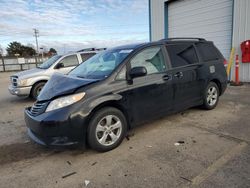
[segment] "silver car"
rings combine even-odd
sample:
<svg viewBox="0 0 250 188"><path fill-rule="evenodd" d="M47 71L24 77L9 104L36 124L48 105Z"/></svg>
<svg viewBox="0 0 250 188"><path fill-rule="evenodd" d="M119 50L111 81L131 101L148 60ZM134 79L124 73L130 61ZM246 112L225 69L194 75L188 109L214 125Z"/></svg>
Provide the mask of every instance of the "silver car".
<svg viewBox="0 0 250 188"><path fill-rule="evenodd" d="M52 57L40 65L36 68L16 73L10 77L11 84L9 86L9 92L14 95L21 96L29 96L35 99L36 99L46 82L48 81L52 74L57 72L61 73L66 74L78 65L94 55L98 52L97 50L87 51L83 50L82 52L71 53L66 55L56 55Z"/></svg>

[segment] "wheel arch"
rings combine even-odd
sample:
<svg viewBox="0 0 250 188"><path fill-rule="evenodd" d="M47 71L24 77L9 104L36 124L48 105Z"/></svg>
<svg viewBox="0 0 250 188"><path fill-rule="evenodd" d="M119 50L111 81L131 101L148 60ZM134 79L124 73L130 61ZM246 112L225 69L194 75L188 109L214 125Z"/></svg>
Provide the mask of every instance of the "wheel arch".
<svg viewBox="0 0 250 188"><path fill-rule="evenodd" d="M46 82L45 83L49 80L43 79L41 80L39 80L35 82L32 86L31 90L30 91L30 95L31 95L33 90L36 85L42 82Z"/></svg>
<svg viewBox="0 0 250 188"><path fill-rule="evenodd" d="M215 78L215 79L210 80L210 82L213 82L218 86L219 90L219 95L223 94L222 93L222 86L220 80Z"/></svg>
<svg viewBox="0 0 250 188"><path fill-rule="evenodd" d="M129 115L125 109L118 101L114 100L108 100L110 101L106 101L99 104L93 108L88 116L87 120L86 122L88 126L87 127L89 126L89 122L95 113L99 110L103 108L110 107L116 108L117 109L121 111L124 115L126 119L128 127L129 130L131 127L129 119Z"/></svg>

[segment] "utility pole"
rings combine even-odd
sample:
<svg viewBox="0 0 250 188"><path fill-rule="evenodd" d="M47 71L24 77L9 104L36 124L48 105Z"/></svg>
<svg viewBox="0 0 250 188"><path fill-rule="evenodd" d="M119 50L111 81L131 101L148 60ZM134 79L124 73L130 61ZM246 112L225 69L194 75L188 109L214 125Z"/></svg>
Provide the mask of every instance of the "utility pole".
<svg viewBox="0 0 250 188"><path fill-rule="evenodd" d="M37 38L39 37L39 33L38 29L34 28L33 31L34 29L34 36L36 40L36 46L37 56L35 56L36 68L37 66L39 53L38 48L38 39Z"/></svg>
<svg viewBox="0 0 250 188"><path fill-rule="evenodd" d="M38 39L37 38L39 37L39 33L38 29L34 28L33 31L34 29L34 36L36 40L36 45L37 55L39 53L38 46Z"/></svg>

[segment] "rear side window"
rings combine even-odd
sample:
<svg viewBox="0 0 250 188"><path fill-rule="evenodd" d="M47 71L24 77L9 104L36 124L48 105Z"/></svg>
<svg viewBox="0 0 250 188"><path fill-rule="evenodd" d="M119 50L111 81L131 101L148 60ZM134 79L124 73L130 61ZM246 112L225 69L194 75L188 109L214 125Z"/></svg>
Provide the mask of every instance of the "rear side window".
<svg viewBox="0 0 250 188"><path fill-rule="evenodd" d="M61 63L65 66L63 67L69 67L78 65L78 60L76 55L71 55L69 56L68 56L62 59L60 62Z"/></svg>
<svg viewBox="0 0 250 188"><path fill-rule="evenodd" d="M188 65L198 63L198 58L194 47L193 44L171 44L166 46L168 51L169 56L170 56L172 67L179 67Z"/></svg>
<svg viewBox="0 0 250 188"><path fill-rule="evenodd" d="M217 49L213 44L214 43L210 43L206 42L208 43L198 43L196 44L197 48L202 60L205 61L211 61L221 59L221 55L220 53Z"/></svg>
<svg viewBox="0 0 250 188"><path fill-rule="evenodd" d="M83 53L81 54L82 62L84 62L90 58L91 57L95 55L95 53Z"/></svg>

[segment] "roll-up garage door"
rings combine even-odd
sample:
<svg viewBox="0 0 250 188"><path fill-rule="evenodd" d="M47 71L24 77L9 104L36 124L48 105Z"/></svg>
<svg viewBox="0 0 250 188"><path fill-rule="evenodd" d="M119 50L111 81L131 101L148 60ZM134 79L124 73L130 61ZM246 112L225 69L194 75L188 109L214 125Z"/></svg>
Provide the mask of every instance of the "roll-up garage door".
<svg viewBox="0 0 250 188"><path fill-rule="evenodd" d="M168 37L198 37L205 38L208 40L214 41L215 45L217 46L224 56L224 57L228 59L230 55L232 35L232 28L233 0L175 0L168 3L167 13L167 17L164 19L168 19Z"/></svg>

